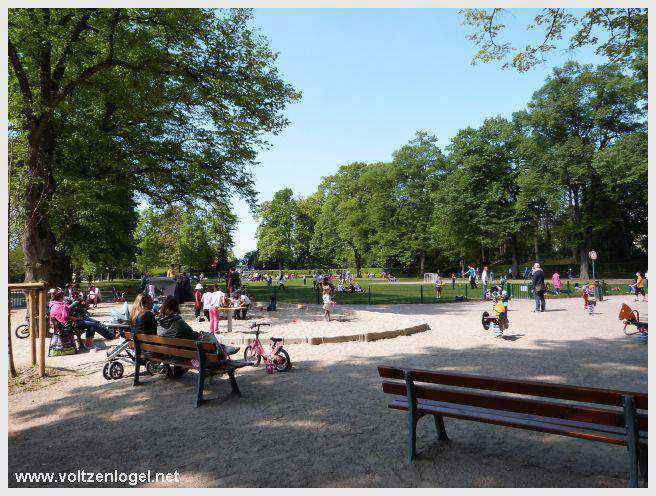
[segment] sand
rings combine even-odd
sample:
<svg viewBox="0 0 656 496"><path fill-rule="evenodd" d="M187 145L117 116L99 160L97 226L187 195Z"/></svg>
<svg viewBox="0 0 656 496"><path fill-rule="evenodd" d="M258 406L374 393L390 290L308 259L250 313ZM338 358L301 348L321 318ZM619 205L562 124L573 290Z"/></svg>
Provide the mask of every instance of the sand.
<svg viewBox="0 0 656 496"><path fill-rule="evenodd" d="M413 467L406 464L406 415L387 409L387 399L381 391L376 365L389 364L559 382L568 384L647 391L647 347L624 335L617 317L621 301L639 309L643 320L648 320L647 303L634 303L630 296L613 296L598 304L596 315L587 316L579 299L548 300L548 312L535 314L530 301L518 300L511 303L510 326L504 339L495 339L480 326L480 314L492 305L482 302L337 308L349 322L321 323L319 307L277 313L271 335L292 336L310 332L335 333L387 330L427 322L430 332L374 342L287 346L294 366L291 372L267 375L262 368L241 369L237 374L243 397L230 397L228 384L217 378L210 386L205 398L217 398L194 410L194 373L174 382L160 377L145 379L146 384L133 389L128 366L125 379L108 382L101 375L104 351L49 359L48 364L64 374L57 382L36 390L9 395L9 485L17 485L13 474L18 471L171 472L179 470L181 483L143 483L139 486L252 487L617 487L627 486L626 448L446 418L451 444L437 444L431 419L420 421L418 437L419 458ZM17 362L26 363L27 339L15 343ZM96 312L108 313L107 305Z"/></svg>

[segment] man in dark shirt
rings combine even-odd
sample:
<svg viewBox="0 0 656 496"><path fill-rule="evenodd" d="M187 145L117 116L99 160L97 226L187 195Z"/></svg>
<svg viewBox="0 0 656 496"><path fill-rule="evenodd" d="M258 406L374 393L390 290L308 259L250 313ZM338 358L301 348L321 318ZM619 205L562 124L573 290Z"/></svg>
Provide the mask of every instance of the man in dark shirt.
<svg viewBox="0 0 656 496"><path fill-rule="evenodd" d="M535 307L534 312L544 312L546 307L545 296L546 288L544 276L544 272L541 268L539 263L535 263L533 267L532 276L532 283L535 301Z"/></svg>

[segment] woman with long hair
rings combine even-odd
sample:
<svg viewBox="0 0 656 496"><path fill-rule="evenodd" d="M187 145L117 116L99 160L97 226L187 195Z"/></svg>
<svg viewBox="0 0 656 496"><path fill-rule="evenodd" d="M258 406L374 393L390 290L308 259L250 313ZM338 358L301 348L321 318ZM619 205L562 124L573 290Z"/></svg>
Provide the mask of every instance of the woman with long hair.
<svg viewBox="0 0 656 496"><path fill-rule="evenodd" d="M156 334L157 330L157 323L152 312L153 300L148 294L139 293L136 297L130 313L130 325L133 332L148 334Z"/></svg>

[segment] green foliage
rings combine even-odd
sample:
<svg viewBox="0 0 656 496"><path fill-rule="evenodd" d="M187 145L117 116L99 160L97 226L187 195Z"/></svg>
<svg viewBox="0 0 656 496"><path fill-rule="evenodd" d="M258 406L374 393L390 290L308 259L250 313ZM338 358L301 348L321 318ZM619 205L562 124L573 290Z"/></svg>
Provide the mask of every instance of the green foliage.
<svg viewBox="0 0 656 496"><path fill-rule="evenodd" d="M160 210L148 208L141 212L135 234L138 250L136 265L141 271L150 272L159 267L182 267L199 271L209 271L214 260L218 262L221 269L232 261L232 233L236 224L236 218L229 210L212 207L190 209L176 205Z"/></svg>
<svg viewBox="0 0 656 496"><path fill-rule="evenodd" d="M24 156L24 180L17 189L18 203L26 221L23 238L29 278L61 279L60 266L67 265L66 254L83 262L117 265L125 261L102 256L100 261L82 260L80 239L71 238L62 219L72 214L62 210L75 197L84 203L87 196L102 196L108 203L107 219L116 214L123 200L120 225L112 229L113 233L123 232L133 219L135 203L147 201L161 208L178 203L201 206L225 203L236 193L254 205L255 194L251 172L258 150L265 146L264 134L276 134L288 124L281 110L300 95L280 77L275 66L276 54L269 49L267 41L253 28L250 10L172 9L10 9L9 14L9 121L27 147ZM85 241L91 245L102 232L95 229L99 212L84 206L76 219L86 230ZM124 185L125 191L117 186L110 194L101 190L107 185ZM129 257L128 236L120 242Z"/></svg>
<svg viewBox="0 0 656 496"><path fill-rule="evenodd" d="M548 257L576 259L585 278L588 270L587 252L594 247L609 261L645 257L647 236L647 138L641 83L612 64L595 68L571 62L553 71L525 109L514 114L511 121L501 117L487 118L480 127L463 129L454 136L443 155L435 137L420 131L386 163L353 163L341 166L335 174L324 178L317 193L305 199L294 199L290 189L279 192L273 202L263 205L258 244L259 259L255 266L269 267L267 261L275 260L279 267L333 267L366 265L415 267L418 271L450 271L461 263L489 264L505 262L517 270L520 261ZM298 220L300 211L311 211L301 230ZM307 235L313 225L315 230L308 248Z"/></svg>
<svg viewBox="0 0 656 496"><path fill-rule="evenodd" d="M502 61L504 69L511 66L521 72L528 71L536 65L544 63L549 53L558 49L563 38L567 38L566 48L573 50L589 45L597 47L597 53L607 56L610 61L630 65L644 82L645 92L647 84L646 69L648 15L646 8L598 8L577 10L558 8L545 8L540 10L526 29L536 33L537 41L518 48L509 42L500 41L500 35L507 27L503 20L506 9L496 8L492 9L462 9L463 24L471 29L467 38L480 48L471 63L498 61Z"/></svg>

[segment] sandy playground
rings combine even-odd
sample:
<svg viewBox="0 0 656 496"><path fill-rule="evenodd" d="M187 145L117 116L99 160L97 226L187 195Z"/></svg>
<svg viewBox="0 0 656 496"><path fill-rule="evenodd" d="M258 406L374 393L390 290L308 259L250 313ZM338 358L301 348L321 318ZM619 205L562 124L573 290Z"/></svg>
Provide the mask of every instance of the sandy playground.
<svg viewBox="0 0 656 496"><path fill-rule="evenodd" d="M20 390L9 396L9 485L16 486L14 472L73 472L79 470L98 472L180 472L182 486L224 487L627 487L625 448L464 421L444 419L452 442L438 445L431 421L420 421L418 436L419 459L413 467L406 464L406 416L388 409L375 366L389 364L567 383L571 384L647 391L647 347L624 335L617 315L622 301L639 310L643 319L648 321L647 303L634 303L632 296L612 296L599 303L593 317L584 312L581 299L547 300L547 312L534 314L532 301L516 300L511 303L510 326L504 339L494 339L480 327L480 314L492 305L482 302L409 305L337 307L335 322L322 323L320 306L312 305L303 310L289 305L273 315L255 314L251 318L272 322L271 335L287 337L382 331L428 323L429 332L379 341L287 346L295 367L290 372L267 375L262 367L241 369L237 376L243 397L229 397L229 384L216 378L207 389L206 398L218 398L196 409L192 406L195 380L193 372L177 381L146 377L144 386L132 388L130 366L122 380L108 382L101 375L105 351L48 359L48 366L55 369L60 377L30 391ZM19 368L28 362L28 340L14 340L15 359ZM110 305L103 305L93 312L101 320L107 318ZM236 322L233 335L239 335L249 322ZM12 327L22 318L17 311L12 316Z"/></svg>

